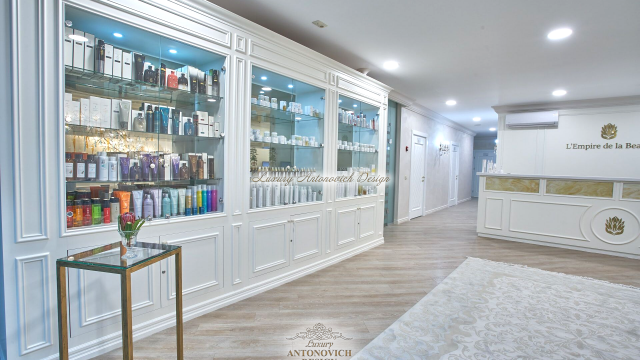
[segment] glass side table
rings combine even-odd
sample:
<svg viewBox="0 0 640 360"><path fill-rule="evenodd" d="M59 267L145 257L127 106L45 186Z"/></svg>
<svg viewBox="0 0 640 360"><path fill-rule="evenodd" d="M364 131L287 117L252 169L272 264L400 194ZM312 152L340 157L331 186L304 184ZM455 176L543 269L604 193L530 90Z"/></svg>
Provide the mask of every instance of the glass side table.
<svg viewBox="0 0 640 360"><path fill-rule="evenodd" d="M168 257L175 256L176 312L177 358L183 360L183 354L182 277L182 270L181 247L172 245L138 242L133 250L138 256L134 258L125 260L121 259L120 252L121 242L116 242L56 260L57 284L58 320L59 342L59 360L68 360L68 332L66 274L66 268L75 268L85 270L111 273L120 275L121 291L122 332L123 346L123 359L133 359L132 318L131 283L131 273L151 265Z"/></svg>

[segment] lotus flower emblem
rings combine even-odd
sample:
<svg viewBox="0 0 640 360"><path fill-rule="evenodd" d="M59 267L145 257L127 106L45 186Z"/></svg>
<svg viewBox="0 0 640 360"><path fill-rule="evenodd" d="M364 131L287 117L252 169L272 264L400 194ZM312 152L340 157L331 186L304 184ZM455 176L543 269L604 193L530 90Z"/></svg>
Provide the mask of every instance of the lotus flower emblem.
<svg viewBox="0 0 640 360"><path fill-rule="evenodd" d="M617 135L617 127L610 123L608 124L603 126L601 132L601 137L604 139L609 140L614 139Z"/></svg>
<svg viewBox="0 0 640 360"><path fill-rule="evenodd" d="M624 230L625 222L621 219L616 216L612 217L611 217L605 221L605 231L610 234L615 236L623 234Z"/></svg>

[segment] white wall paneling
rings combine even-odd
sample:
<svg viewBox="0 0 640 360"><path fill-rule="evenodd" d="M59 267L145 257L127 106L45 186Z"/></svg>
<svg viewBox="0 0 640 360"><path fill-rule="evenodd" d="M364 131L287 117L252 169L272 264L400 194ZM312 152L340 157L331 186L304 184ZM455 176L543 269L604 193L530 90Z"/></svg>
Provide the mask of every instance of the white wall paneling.
<svg viewBox="0 0 640 360"><path fill-rule="evenodd" d="M290 233L290 220L284 219L266 219L268 220L256 221L249 223L249 239L250 269L250 277L261 275L288 266L290 257L289 255Z"/></svg>
<svg viewBox="0 0 640 360"><path fill-rule="evenodd" d="M310 259L316 257L322 253L322 231L323 227L322 220L322 212L316 212L291 216L291 230L292 232L291 239L292 261L297 261Z"/></svg>
<svg viewBox="0 0 640 360"><path fill-rule="evenodd" d="M48 253L16 258L17 277L16 282L16 290L18 301L18 316L20 320L20 327L18 336L20 355L24 355L52 345L52 319L54 315L52 311L52 303L50 298L51 284L49 257Z"/></svg>
<svg viewBox="0 0 640 360"><path fill-rule="evenodd" d="M236 285L242 283L241 272L241 243L240 239L241 235L241 229L242 223L233 223L232 228L231 263L232 285Z"/></svg>
<svg viewBox="0 0 640 360"><path fill-rule="evenodd" d="M326 253L330 253L332 249L332 235L333 233L331 228L333 223L334 223L332 215L333 209L326 209L326 215L325 219L328 219L324 222L326 223L325 242L325 251Z"/></svg>
<svg viewBox="0 0 640 360"><path fill-rule="evenodd" d="M336 226L336 247L339 248L353 243L357 240L358 220L358 209L357 205L351 205L346 207L336 208L336 218L335 222Z"/></svg>
<svg viewBox="0 0 640 360"><path fill-rule="evenodd" d="M376 202L368 204L364 204L359 208L358 225L358 237L359 241L364 241L372 239L375 235L376 225Z"/></svg>

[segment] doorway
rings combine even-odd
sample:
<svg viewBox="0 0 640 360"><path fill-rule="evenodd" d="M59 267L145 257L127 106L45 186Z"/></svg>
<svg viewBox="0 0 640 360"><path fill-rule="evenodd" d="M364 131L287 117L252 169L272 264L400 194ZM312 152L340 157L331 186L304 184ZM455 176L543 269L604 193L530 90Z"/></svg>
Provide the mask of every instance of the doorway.
<svg viewBox="0 0 640 360"><path fill-rule="evenodd" d="M479 197L479 177L477 174L478 172L482 172L482 166L484 159L487 162L492 161L495 163L496 159L496 155L495 151L491 150L474 150L474 157L472 179L472 197Z"/></svg>
<svg viewBox="0 0 640 360"><path fill-rule="evenodd" d="M410 193L410 219L424 215L425 186L426 184L426 173L427 135L413 130L412 135L411 170Z"/></svg>
<svg viewBox="0 0 640 360"><path fill-rule="evenodd" d="M458 144L451 143L450 150L450 175L449 198L448 205L451 206L457 205L458 201L458 189L459 167L459 148Z"/></svg>

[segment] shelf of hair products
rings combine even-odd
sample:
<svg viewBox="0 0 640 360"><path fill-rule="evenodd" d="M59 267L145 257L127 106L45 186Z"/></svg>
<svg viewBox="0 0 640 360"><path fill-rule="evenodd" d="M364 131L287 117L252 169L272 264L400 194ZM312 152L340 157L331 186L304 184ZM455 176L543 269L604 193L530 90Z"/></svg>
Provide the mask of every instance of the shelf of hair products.
<svg viewBox="0 0 640 360"><path fill-rule="evenodd" d="M225 106L223 97L225 86L224 68L226 57L72 7L65 6L64 62L65 86L63 119L65 131L65 153L64 168L66 183L67 229L115 223L118 215L129 211L148 220L223 212L224 144Z"/></svg>

